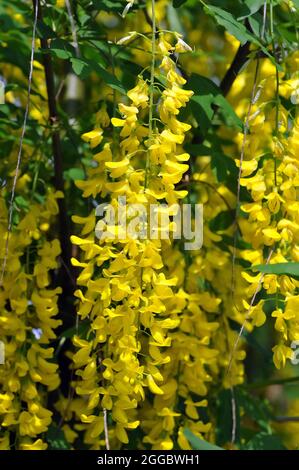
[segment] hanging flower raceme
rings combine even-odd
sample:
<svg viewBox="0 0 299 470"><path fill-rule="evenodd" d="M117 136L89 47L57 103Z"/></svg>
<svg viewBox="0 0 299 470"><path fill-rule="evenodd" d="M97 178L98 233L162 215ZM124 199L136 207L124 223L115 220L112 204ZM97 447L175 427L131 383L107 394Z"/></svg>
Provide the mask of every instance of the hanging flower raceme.
<svg viewBox="0 0 299 470"><path fill-rule="evenodd" d="M48 346L56 337L55 330L62 322L54 317L58 314L57 301L61 288L49 289L50 280L49 272L57 268L57 258L60 253L59 241L55 239L48 242L46 236L51 218L57 214L58 208L56 199L61 196L59 192L53 193L49 191L43 204L32 204L30 210L19 222L10 234L8 245L2 243L0 257L1 263L6 259L4 276L0 291L1 316L0 321L0 337L4 344L5 360L1 368L0 420L1 424L1 450L9 449L12 444L11 436L16 435L17 449L32 450L42 450L47 448L47 444L43 442L41 435L46 432L52 420L52 412L47 409L47 391L55 390L61 384L57 371L57 364L53 362L54 348ZM8 236L7 229L7 214L6 205L3 198L0 199L2 219L0 227L1 239L5 241Z"/></svg>
<svg viewBox="0 0 299 470"><path fill-rule="evenodd" d="M103 411L107 411L114 424L109 427L109 439L115 444L128 442L127 431L141 425L147 435L143 440L156 448L169 450L180 435L180 445L187 445L181 427L178 435L176 422L182 418L176 408L182 400L190 418L197 420L197 407L206 406L206 402L192 398L186 384L193 383L193 393L203 397L207 391L205 382L210 380L205 365L214 362L217 352L208 348L210 334L218 324L209 325L203 313L196 305L201 302L205 305L212 301L199 294L185 292L183 288L183 263L179 274L174 265L178 252L170 241L160 236L150 236L147 223L139 220L137 237L128 237L121 222L133 222L137 209L123 207L123 197L127 204L142 204L144 216L148 214L152 205L162 208L161 203L178 204L186 195L188 191L176 189L176 185L188 169L189 155L184 152L182 145L190 125L180 121L178 117L181 108L187 104L193 92L181 88L186 83L171 57L177 46L172 46L161 33L155 42L155 53L150 82L139 76L137 85L128 92L129 103L119 105L120 117L111 118L112 125L120 130L119 146L107 139L100 128L83 135L94 149L104 136L102 149L94 155L95 168L89 169L87 180L76 182L85 197L91 196L105 198L110 195L109 202L115 213L114 224L102 220L96 224L94 212L87 217L74 217L74 221L83 225L82 237L72 236L73 243L79 245L84 254L81 261L73 260L73 265L83 268L77 282L82 287L75 292L78 299L78 314L82 320L89 319L89 330L85 338L75 337L74 344L77 349L73 361L78 379L76 393L83 398L81 420L86 429L85 442L95 449L105 445ZM208 431L211 425L191 420L191 428L199 436ZM154 84L159 59L159 74L166 78L163 92ZM159 99L157 118L153 103ZM169 222L168 231L174 230L173 225ZM200 325L206 325L206 330L200 331ZM153 396L154 402L150 405L149 396ZM151 425L154 418L157 425Z"/></svg>
<svg viewBox="0 0 299 470"><path fill-rule="evenodd" d="M272 94L266 102L264 96L269 95L272 85L272 93L275 94L275 78L270 76L261 81L248 123L250 130L245 151L245 159L242 163L242 177L240 182L251 194L253 202L245 203L240 207L247 217L240 220L241 229L245 241L252 245L252 249L243 250L239 253L253 269L255 265L265 264L274 265L278 263L298 262L298 195L297 191L298 183L298 118L294 123L293 129L289 130L287 112L282 105L277 102L274 108L271 102ZM274 327L278 334L278 343L273 349L275 367L280 368L286 364L286 360L292 358L291 342L299 339L297 324L298 320L294 306L297 298L298 281L287 275L253 273L244 270L241 275L249 285L246 290L249 300L263 289L267 296L276 298L271 316L274 320ZM243 300L247 321L253 326L262 326L266 320L264 309L265 300L261 299L252 306L249 301ZM285 95L290 96L290 80L285 81L281 80L280 85ZM264 152L268 152L267 159Z"/></svg>

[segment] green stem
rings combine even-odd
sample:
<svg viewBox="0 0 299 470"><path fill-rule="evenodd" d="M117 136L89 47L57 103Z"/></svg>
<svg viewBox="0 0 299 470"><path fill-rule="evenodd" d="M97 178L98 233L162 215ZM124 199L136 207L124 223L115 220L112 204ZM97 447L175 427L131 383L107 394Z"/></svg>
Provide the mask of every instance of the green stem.
<svg viewBox="0 0 299 470"><path fill-rule="evenodd" d="M274 32L273 23L273 2L274 1L270 0L270 34L272 39L273 37L273 30Z"/></svg>
<svg viewBox="0 0 299 470"><path fill-rule="evenodd" d="M117 140L118 138L116 128L115 126L111 126L113 127L112 132L112 151L113 149L112 155L113 153L112 160L116 151L118 143ZM108 42L109 50L109 56L113 76L115 76L115 57L111 48L110 44ZM117 100L116 91L117 90L113 89L113 118L117 117L116 116L117 106Z"/></svg>
<svg viewBox="0 0 299 470"><path fill-rule="evenodd" d="M276 62L275 46L274 35L274 30L273 7L273 0L270 0L270 31L273 53L273 55L275 59L276 75L276 79L275 102L276 109L275 118L275 127L274 134L276 138L278 136L279 128L279 106L280 102L279 95L279 73L278 68ZM277 185L277 158L278 157L274 156L274 181L276 187Z"/></svg>
<svg viewBox="0 0 299 470"><path fill-rule="evenodd" d="M296 376L292 377L279 379L275 379L250 383L251 384L246 384L244 385L246 389L250 390L251 389L255 389L267 387L273 385L281 385L290 383L299 382L299 376Z"/></svg>
<svg viewBox="0 0 299 470"><path fill-rule="evenodd" d="M276 105L275 125L275 137L279 136L278 135L279 129L279 107L280 103L279 92L279 74L278 69L276 64L276 102L275 107ZM277 186L277 159L275 155L274 162L274 172L275 186ZM274 48L274 43L273 46Z"/></svg>
<svg viewBox="0 0 299 470"><path fill-rule="evenodd" d="M156 28L155 5L155 0L152 0L152 58L150 78L150 88L149 111L149 141L150 143L152 138L153 132L153 116L154 94L155 70L156 41ZM149 176L150 168L150 151L148 150L146 159L145 178L144 188L146 189L148 185Z"/></svg>
<svg viewBox="0 0 299 470"><path fill-rule="evenodd" d="M152 58L150 74L150 85L149 108L149 120L148 124L149 128L149 143L151 144L153 133L153 117L154 95L155 69L156 42L156 28L155 5L155 0L152 0L152 52ZM146 155L145 175L144 188L144 193L148 185L150 170L150 151L148 148ZM141 267L140 272L140 282L141 290L143 290L142 284L143 274L143 267ZM137 317L137 327L140 331L140 312Z"/></svg>

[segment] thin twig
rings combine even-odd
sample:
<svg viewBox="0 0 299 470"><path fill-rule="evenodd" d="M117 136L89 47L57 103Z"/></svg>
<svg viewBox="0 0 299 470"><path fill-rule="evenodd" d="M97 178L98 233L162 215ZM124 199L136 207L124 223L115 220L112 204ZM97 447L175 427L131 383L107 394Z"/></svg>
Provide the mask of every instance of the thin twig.
<svg viewBox="0 0 299 470"><path fill-rule="evenodd" d="M31 51L29 71L28 79L27 98L22 129L17 159L17 163L15 172L11 194L9 212L8 218L7 235L5 247L4 258L2 266L1 274L0 279L0 287L3 283L3 281L8 258L10 234L12 229L12 224L14 205L14 201L17 181L21 163L24 137L25 137L27 123L29 112L33 72L33 65L35 53L35 42L37 26L38 14L38 2L34 6L34 19L32 35L31 47Z"/></svg>
<svg viewBox="0 0 299 470"><path fill-rule="evenodd" d="M237 418L236 417L236 402L235 398L234 389L232 386L230 390L231 392L231 397L232 415L232 428L231 443L234 444L236 437Z"/></svg>
<svg viewBox="0 0 299 470"><path fill-rule="evenodd" d="M292 377L284 378L280 379L278 378L270 380L254 382L248 384L244 384L244 387L249 390L263 388L274 385L284 385L296 382L299 382L299 376L296 376Z"/></svg>
<svg viewBox="0 0 299 470"><path fill-rule="evenodd" d="M55 99L57 102L60 96L66 81L64 77L61 81L61 82L58 88L55 96Z"/></svg>
<svg viewBox="0 0 299 470"><path fill-rule="evenodd" d="M75 49L76 55L79 59L80 55L80 50L78 40L76 25L75 23L73 14L71 4L69 0L65 0L65 3L67 8L68 14L70 21L72 35L74 47Z"/></svg>
<svg viewBox="0 0 299 470"><path fill-rule="evenodd" d="M279 423L292 422L299 422L299 416L275 416L277 417L272 418L275 422Z"/></svg>
<svg viewBox="0 0 299 470"><path fill-rule="evenodd" d="M182 181L177 187L178 190L179 188L191 185L199 184L203 184L211 188L222 200L230 211L231 210L233 209L225 197L220 193L219 192L216 187L212 184L206 181L197 180L193 180L189 179L189 180Z"/></svg>
<svg viewBox="0 0 299 470"><path fill-rule="evenodd" d="M275 102L275 123L274 136L277 138L279 131L279 107L280 103L279 90L280 85L279 76L279 72L277 64L277 59L275 46L274 29L273 6L272 0L270 0L270 31L273 55L275 59L276 79ZM277 157L274 153L274 183L277 188Z"/></svg>
<svg viewBox="0 0 299 470"><path fill-rule="evenodd" d="M103 411L104 429L105 436L105 440L106 450L110 450L109 434L108 427L107 415L107 411L104 407Z"/></svg>
<svg viewBox="0 0 299 470"><path fill-rule="evenodd" d="M150 78L150 86L149 109L149 119L148 123L149 127L149 136L148 138L150 143L153 136L153 125L154 91L155 72L156 56L156 27L155 4L155 0L151 0L152 22L152 56ZM146 157L145 174L144 189L145 191L149 183L150 169L150 153L148 150Z"/></svg>
<svg viewBox="0 0 299 470"><path fill-rule="evenodd" d="M266 0L264 4L263 11L263 21L261 33L261 39L263 40L265 36L266 21L267 13L267 0Z"/></svg>
<svg viewBox="0 0 299 470"><path fill-rule="evenodd" d="M253 104L256 96L256 92L260 63L260 59L258 55L256 57L256 63L253 87L251 93L250 102L244 126L244 133L241 151L237 190L237 196L235 217L234 224L234 234L233 249L232 262L231 285L231 296L234 301L235 283L235 266L237 246L238 226L238 217L240 202L240 197L242 169L248 132L249 132L249 121ZM233 358L246 324L262 282L264 274L262 274L256 289L250 303L250 307L246 313L244 322L241 327L237 338L231 352L227 373L229 374L231 367ZM236 410L234 392L233 387L231 388L232 400L232 436L231 440L234 444L236 433ZM267 1L265 1L263 13L263 22L261 34L261 39L264 38L266 23ZM274 250L272 249L269 254L266 264L268 264L270 260ZM247 51L246 58L249 51Z"/></svg>
<svg viewBox="0 0 299 470"><path fill-rule="evenodd" d="M60 256L59 258L61 263L62 263L65 269L69 279L71 282L74 288L76 288L77 284L76 283L75 277L74 277L72 272L70 271L68 267L65 263L62 257Z"/></svg>
<svg viewBox="0 0 299 470"><path fill-rule="evenodd" d="M235 263L236 257L237 235L238 218L240 205L240 194L241 186L240 182L242 174L242 169L248 132L249 132L249 121L253 104L256 96L256 92L260 63L260 59L258 55L256 57L256 63L253 86L252 88L251 95L245 122L244 127L244 132L241 151L240 160L237 188L237 194L236 209L234 225L234 236L233 251L232 262L231 285L231 290L232 298L234 298L235 284ZM261 34L261 39L263 39L265 32L266 22L267 2L266 0L264 7L263 22Z"/></svg>
<svg viewBox="0 0 299 470"><path fill-rule="evenodd" d="M229 363L227 370L227 375L229 374L231 367L233 358L244 330L245 328L246 323L248 320L254 303L258 292L261 286L265 273L261 273L261 276L259 280L258 284L254 293L251 300L250 305L246 313L244 321L239 331L238 337L237 338L234 344L233 348L231 352ZM269 254L265 264L268 265L273 254L274 250L274 248L272 248Z"/></svg>
<svg viewBox="0 0 299 470"><path fill-rule="evenodd" d="M245 153L245 149L247 141L247 137L249 130L249 123L252 107L256 93L257 85L257 81L259 69L259 59L257 59L255 71L253 87L252 90L248 109L244 126L244 132L241 151L238 177L237 188L237 193L236 208L234 224L234 237L233 250L232 261L231 284L231 292L232 298L234 297L235 285L235 268L237 240L237 236L238 234L237 229L237 225L240 206L240 198L241 182L240 182L242 174L243 164Z"/></svg>

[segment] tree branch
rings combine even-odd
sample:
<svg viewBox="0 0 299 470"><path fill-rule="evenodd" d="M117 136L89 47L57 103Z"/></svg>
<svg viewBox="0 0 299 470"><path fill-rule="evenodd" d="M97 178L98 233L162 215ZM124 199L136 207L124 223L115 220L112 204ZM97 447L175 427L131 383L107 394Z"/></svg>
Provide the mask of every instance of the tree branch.
<svg viewBox="0 0 299 470"><path fill-rule="evenodd" d="M52 127L52 144L54 163L54 184L56 190L64 192L63 165L63 159L60 135L58 127L59 119L57 109L53 67L51 53L46 51L50 49L46 38L40 36L41 47L44 51L43 56L43 62L45 73L47 94L48 98L49 120ZM62 261L61 269L62 273L61 280L62 287L65 294L69 294L73 291L73 286L68 280L68 275L74 271L70 261L72 253L72 247L70 239L70 221L67 214L66 204L64 198L58 199L59 215L59 237L62 251L61 255ZM42 22L42 10L40 0L33 0L34 6L37 2L38 10L38 19Z"/></svg>
<svg viewBox="0 0 299 470"><path fill-rule="evenodd" d="M220 88L224 96L226 96L230 90L237 76L245 63L248 59L248 55L250 50L250 43L246 42L244 45L240 45L236 54L230 66L222 80L220 84Z"/></svg>

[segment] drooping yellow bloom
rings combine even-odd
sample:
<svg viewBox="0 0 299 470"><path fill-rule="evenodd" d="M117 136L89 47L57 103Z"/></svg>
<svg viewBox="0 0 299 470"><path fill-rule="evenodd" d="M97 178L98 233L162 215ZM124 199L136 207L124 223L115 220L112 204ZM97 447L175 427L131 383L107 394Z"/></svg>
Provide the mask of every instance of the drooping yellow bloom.
<svg viewBox="0 0 299 470"><path fill-rule="evenodd" d="M38 437L46 432L52 420L52 413L46 408L47 404L45 392L54 390L61 384L57 371L58 366L53 360L55 349L48 344L56 338L55 330L62 322L55 318L58 313L58 295L62 289L49 289L50 279L49 272L57 267L57 258L61 252L58 240L47 240L47 227L53 216L57 214L57 199L62 194L49 191L43 204L32 204L30 212L24 215L9 237L7 266L0 290L1 315L0 320L0 336L5 346L5 362L1 367L0 421L2 430L8 430L0 441L0 448L9 448L9 435L12 431L18 438L18 450L44 450L48 446ZM0 201L2 218L0 225L1 237L4 241L7 227L7 213L3 198ZM33 259L34 268L22 264L21 259L24 253L28 260ZM5 245L1 244L0 259L2 264L5 254ZM39 248L35 246L37 239Z"/></svg>
<svg viewBox="0 0 299 470"><path fill-rule="evenodd" d="M157 39L158 60L162 59L159 72L165 75L166 85L161 95L158 109L159 123L154 119L147 128L144 124L145 116L151 116L152 93L157 93L144 78L139 77L136 86L127 93L130 102L119 105L120 117L111 118L112 125L119 130L120 142L117 147L108 141L94 158L97 166L89 171L88 180L76 182L85 197L110 196L110 202L118 217L116 225L96 224L97 232L106 236L97 240L94 233L95 219L92 214L86 218L75 217L75 221L84 225L81 237L73 236L72 241L82 249L83 261L73 260L73 265L83 268L77 282L82 287L74 293L79 298L78 313L81 318L89 320L91 336L74 338L75 352L73 361L78 379L76 390L78 396L84 396L88 401L88 411L81 414L82 427L86 429L85 442L95 448L100 448L104 443L103 409L107 411L115 423L109 430L109 438L114 442L128 443L128 431L140 425L147 434L144 441L159 449L171 449L174 445L176 421L183 416L176 409L177 400L184 400L189 411L196 414L191 404L191 392L204 396L207 392L206 382L210 380L205 366L215 364L217 351L209 346L211 336L218 327L216 322L209 323L204 313L196 304L201 303L208 311L215 311L220 301L210 296L184 290L182 279L185 265L181 262L178 273L175 261L178 253L169 240L157 238L130 238L117 223L121 220L130 221L130 214L123 214L118 197L125 196L128 203L141 203L148 208L149 204L176 203L186 196L187 191L175 189L188 169L189 156L181 147L191 126L178 120L178 114L192 96L192 92L181 88L186 82L178 72L171 55L176 46L171 46L161 33ZM199 422L194 432L199 436L208 431L210 425ZM93 133L87 133L84 137L93 149ZM144 166L145 153L150 164ZM150 423L156 419L155 427ZM97 133L103 137L103 131ZM99 366L102 374L98 374Z"/></svg>

